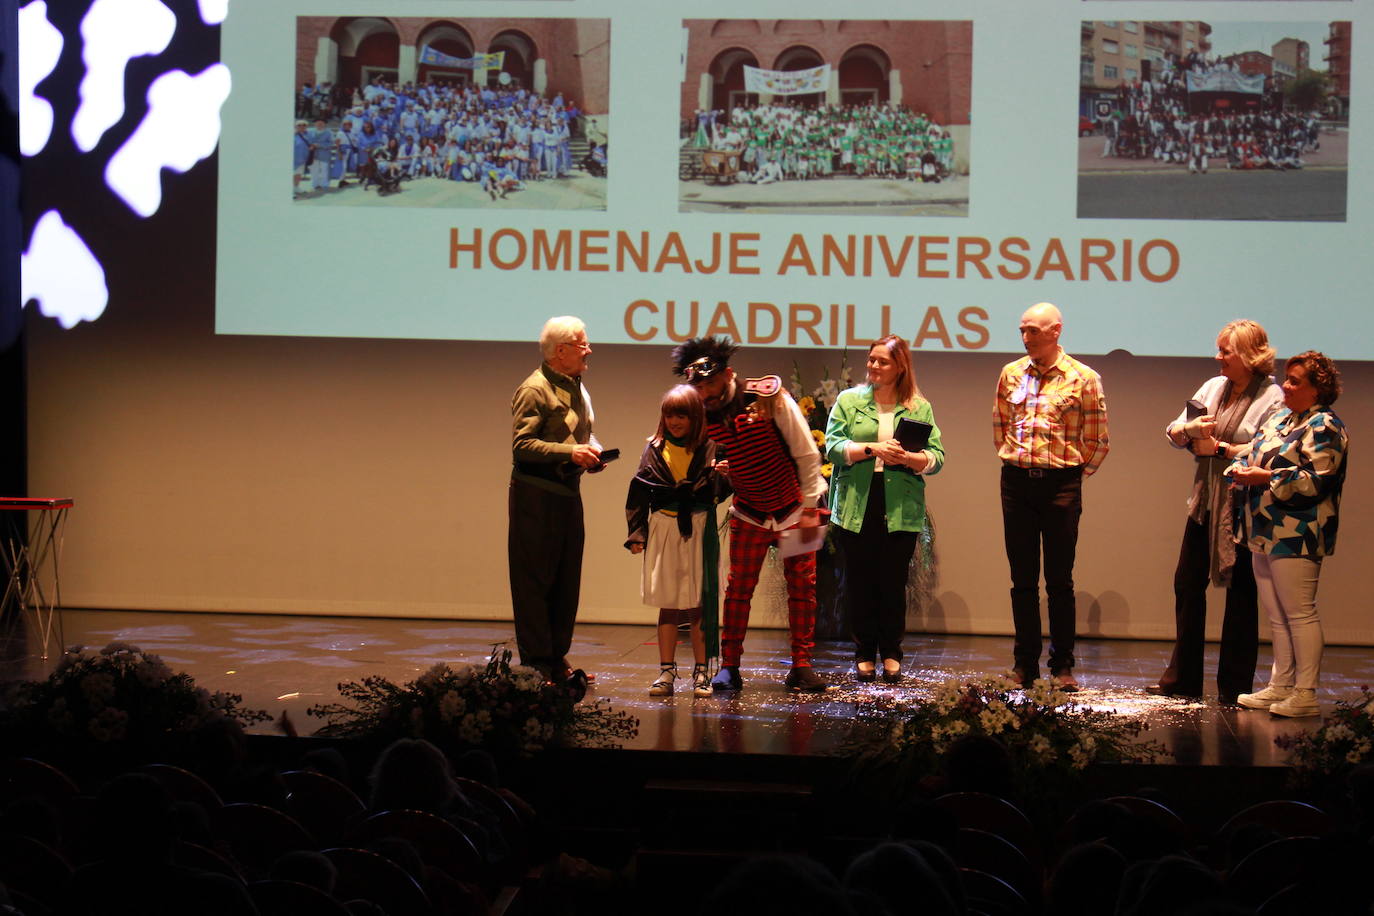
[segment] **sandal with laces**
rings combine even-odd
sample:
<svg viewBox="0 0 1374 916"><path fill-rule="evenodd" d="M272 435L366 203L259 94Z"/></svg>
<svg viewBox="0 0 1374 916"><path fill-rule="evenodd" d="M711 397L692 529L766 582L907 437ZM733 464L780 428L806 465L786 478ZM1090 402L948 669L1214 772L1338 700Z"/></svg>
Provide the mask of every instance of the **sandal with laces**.
<svg viewBox="0 0 1374 916"><path fill-rule="evenodd" d="M674 691L674 683L678 676L676 663L661 663L661 668L658 676L649 689L649 695L657 697L662 696L671 696Z"/></svg>
<svg viewBox="0 0 1374 916"><path fill-rule="evenodd" d="M695 663L692 671L693 693L695 697L712 697L713 691L706 663Z"/></svg>

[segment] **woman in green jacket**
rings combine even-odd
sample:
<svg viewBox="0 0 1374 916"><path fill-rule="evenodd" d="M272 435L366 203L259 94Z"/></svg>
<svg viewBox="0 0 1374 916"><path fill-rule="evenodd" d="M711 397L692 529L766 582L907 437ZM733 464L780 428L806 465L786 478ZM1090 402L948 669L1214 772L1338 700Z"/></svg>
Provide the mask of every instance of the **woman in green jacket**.
<svg viewBox="0 0 1374 916"><path fill-rule="evenodd" d="M843 593L855 642L856 680L870 683L877 678L876 658L882 659L882 678L889 683L900 683L908 569L925 522L924 476L940 471L945 455L930 403L921 396L915 384L907 341L897 335L888 335L872 343L867 361L867 384L841 392L830 413L825 442L826 455L833 467L830 495L832 528L840 551ZM897 438L898 425L904 417L930 426L925 444L909 452Z"/></svg>

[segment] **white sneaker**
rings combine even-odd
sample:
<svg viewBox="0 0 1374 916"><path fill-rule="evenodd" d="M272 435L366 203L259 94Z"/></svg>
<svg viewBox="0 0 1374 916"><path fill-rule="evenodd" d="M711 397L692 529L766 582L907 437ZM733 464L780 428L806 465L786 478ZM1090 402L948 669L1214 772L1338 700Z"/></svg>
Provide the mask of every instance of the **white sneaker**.
<svg viewBox="0 0 1374 916"><path fill-rule="evenodd" d="M1319 709L1314 689L1306 689L1300 688L1294 690L1292 696L1268 706L1271 715L1290 717L1310 717L1319 715Z"/></svg>
<svg viewBox="0 0 1374 916"><path fill-rule="evenodd" d="M677 677L677 666L673 664L662 664L660 672L657 678L652 684L649 690L649 695L657 697L662 696L672 696L674 689L674 682Z"/></svg>
<svg viewBox="0 0 1374 916"><path fill-rule="evenodd" d="M1237 702L1242 706L1254 709L1268 709L1274 704L1287 699L1294 694L1294 688L1287 686L1276 686L1271 684L1258 692L1238 695Z"/></svg>

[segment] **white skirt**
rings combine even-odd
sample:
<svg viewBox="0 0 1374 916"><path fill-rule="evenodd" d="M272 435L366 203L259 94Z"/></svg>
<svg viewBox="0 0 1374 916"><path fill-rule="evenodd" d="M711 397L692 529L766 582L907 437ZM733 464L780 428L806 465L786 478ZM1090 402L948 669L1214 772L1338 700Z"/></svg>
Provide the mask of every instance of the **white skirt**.
<svg viewBox="0 0 1374 916"><path fill-rule="evenodd" d="M677 519L656 511L650 514L642 574L641 593L643 603L651 607L677 609L694 608L700 606L702 583L702 539L707 516L705 511L693 512L691 538L683 539L679 533Z"/></svg>

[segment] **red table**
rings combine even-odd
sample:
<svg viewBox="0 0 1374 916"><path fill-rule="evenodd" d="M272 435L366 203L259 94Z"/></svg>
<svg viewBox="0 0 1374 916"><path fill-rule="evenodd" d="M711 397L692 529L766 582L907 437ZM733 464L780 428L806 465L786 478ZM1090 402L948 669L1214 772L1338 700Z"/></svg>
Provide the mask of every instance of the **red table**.
<svg viewBox="0 0 1374 916"><path fill-rule="evenodd" d="M20 622L30 613L42 640L41 658L47 659L55 627L59 650L62 644L59 567L67 512L75 503L71 498L0 497L0 511L31 513L26 517L8 516L0 549L5 567L6 585L0 605L0 619L13 607ZM44 582L50 583L50 589L45 589Z"/></svg>

